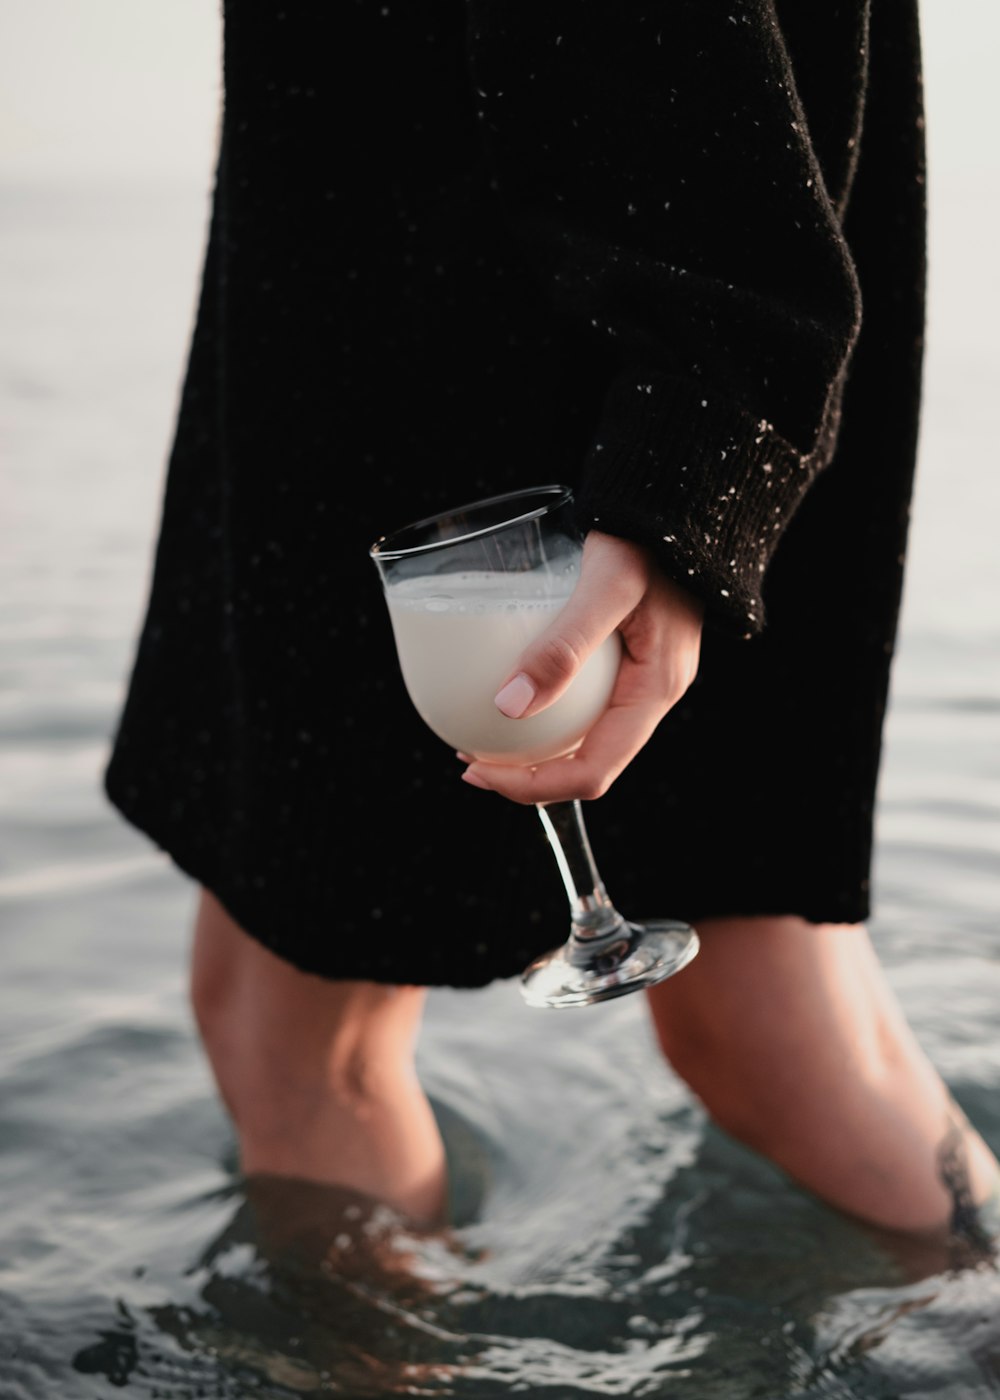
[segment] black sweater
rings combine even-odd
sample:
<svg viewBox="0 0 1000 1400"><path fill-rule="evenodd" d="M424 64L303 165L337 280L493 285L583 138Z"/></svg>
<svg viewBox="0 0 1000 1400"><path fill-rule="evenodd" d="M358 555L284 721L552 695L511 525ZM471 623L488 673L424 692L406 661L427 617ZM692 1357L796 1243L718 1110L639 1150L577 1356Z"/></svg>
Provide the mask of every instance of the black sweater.
<svg viewBox="0 0 1000 1400"><path fill-rule="evenodd" d="M519 972L566 916L546 843L525 847L522 809L471 793L405 698L369 545L379 533L478 496L559 479L578 487L583 522L650 544L665 571L706 599L709 622L696 681L592 815L603 868L628 907L686 917L780 912L832 923L865 919L880 734L901 584L921 385L925 211L916 0L670 0L550 0L531 6L484 0L343 0L322 4L227 0L224 15L224 114L204 274L170 460L150 602L105 784L112 801L220 898L244 927L301 968L334 977L474 985Z"/></svg>
<svg viewBox="0 0 1000 1400"><path fill-rule="evenodd" d="M710 620L751 636L764 626L761 584L776 543L814 478L834 451L843 383L860 325L860 291L842 226L854 171L866 77L867 2L855 0L815 7L793 0L678 0L663 9L644 0L616 0L615 5L552 0L529 11L494 0L469 0L468 50L485 145L507 218L557 308L587 336L610 340L617 368L606 392L598 431L583 466L582 523L652 545L663 571L704 599Z"/></svg>

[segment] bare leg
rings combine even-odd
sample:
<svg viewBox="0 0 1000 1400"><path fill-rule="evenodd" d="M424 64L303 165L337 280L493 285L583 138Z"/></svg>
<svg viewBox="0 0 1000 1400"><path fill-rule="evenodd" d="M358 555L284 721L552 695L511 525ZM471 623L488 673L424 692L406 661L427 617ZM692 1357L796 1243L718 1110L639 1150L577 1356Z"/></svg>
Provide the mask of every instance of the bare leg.
<svg viewBox="0 0 1000 1400"><path fill-rule="evenodd" d="M961 1208L986 1201L997 1183L998 1162L952 1101L942 1080L919 1047L886 982L863 926L813 925L792 917L705 920L701 923L702 952L681 975L648 991L648 1001L663 1052L719 1125L829 1203L872 1224L903 1231L937 1230L953 1221Z"/></svg>
<svg viewBox="0 0 1000 1400"><path fill-rule="evenodd" d="M333 982L299 972L245 934L210 893L201 893L192 948L192 1004L202 1041L221 1095L237 1130L242 1171L348 1187L395 1208L420 1225L443 1222L447 1192L445 1154L436 1121L415 1075L413 1052L426 993L421 987L394 987L359 981Z"/></svg>

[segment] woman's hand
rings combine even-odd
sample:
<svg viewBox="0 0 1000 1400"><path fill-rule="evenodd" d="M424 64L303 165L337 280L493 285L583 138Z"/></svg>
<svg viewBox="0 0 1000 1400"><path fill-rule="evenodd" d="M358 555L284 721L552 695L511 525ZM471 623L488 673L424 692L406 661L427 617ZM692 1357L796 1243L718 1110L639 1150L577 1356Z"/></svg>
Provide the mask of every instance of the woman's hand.
<svg viewBox="0 0 1000 1400"><path fill-rule="evenodd" d="M697 673L704 610L700 601L662 575L645 548L617 537L591 531L585 540L580 576L573 594L553 624L525 651L497 697L498 707L512 718L527 718L545 709L564 692L587 658L617 627L623 643L622 660L609 705L572 756L551 760L530 769L473 760L462 775L466 782L526 804L600 797L647 741L660 721L687 689Z"/></svg>

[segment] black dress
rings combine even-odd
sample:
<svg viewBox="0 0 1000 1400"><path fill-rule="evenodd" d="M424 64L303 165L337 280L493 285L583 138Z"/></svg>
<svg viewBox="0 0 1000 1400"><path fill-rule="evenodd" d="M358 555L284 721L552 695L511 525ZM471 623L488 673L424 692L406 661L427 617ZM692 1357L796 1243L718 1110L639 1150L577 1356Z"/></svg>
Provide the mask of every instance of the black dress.
<svg viewBox="0 0 1000 1400"><path fill-rule="evenodd" d="M458 761L419 721L404 692L369 544L392 527L479 496L559 480L577 487L582 521L652 546L664 570L706 600L707 624L699 679L587 820L607 885L626 913L683 917L790 913L818 923L866 919L881 733L898 612L920 404L925 214L918 16L913 0L845 0L819 8L788 0L592 5L566 0L530 9L481 0L346 0L332 6L227 5L224 17L224 111L203 282L169 466L152 591L105 780L111 802L192 877L212 890L247 932L296 966L327 977L472 986L510 975L566 935L565 897L535 813L462 784Z"/></svg>

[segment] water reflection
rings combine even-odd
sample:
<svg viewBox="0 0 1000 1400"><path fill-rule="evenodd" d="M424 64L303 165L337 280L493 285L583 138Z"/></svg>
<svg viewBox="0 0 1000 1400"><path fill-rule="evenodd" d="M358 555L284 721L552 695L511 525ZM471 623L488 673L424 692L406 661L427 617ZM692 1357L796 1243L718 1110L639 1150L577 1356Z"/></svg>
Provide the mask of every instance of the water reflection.
<svg viewBox="0 0 1000 1400"><path fill-rule="evenodd" d="M121 1303L119 1309L121 1315L120 1326L99 1330L98 1341L79 1350L73 1358L73 1367L78 1373L103 1376L112 1384L118 1387L125 1387L139 1364L139 1350L136 1332L136 1322Z"/></svg>
<svg viewBox="0 0 1000 1400"><path fill-rule="evenodd" d="M142 1381L158 1395L204 1392L218 1396L441 1395L487 1397L519 1391L559 1396L719 1397L905 1394L959 1376L1000 1377L1000 1281L992 1248L976 1252L952 1237L905 1237L856 1224L794 1189L767 1165L707 1125L691 1161L676 1170L659 1197L612 1240L587 1245L584 1219L576 1267L566 1270L564 1240L549 1238L554 1263L548 1272L537 1264L503 1283L504 1225L486 1209L467 1226L423 1232L361 1193L261 1175L234 1183L228 1217L169 1291L170 1300L137 1307L118 1302L116 1313L72 1359L75 1370L121 1386ZM542 1201L523 1201L544 1250L550 1223Z"/></svg>
<svg viewBox="0 0 1000 1400"><path fill-rule="evenodd" d="M72 1359L77 1373L102 1375L115 1386L126 1385L135 1373L163 1381L238 1383L255 1389L267 1384L298 1395L335 1391L358 1395L421 1394L432 1380L438 1387L454 1370L464 1344L435 1323L435 1306L450 1286L449 1263L457 1243L446 1234L420 1237L391 1212L361 1194L280 1178L256 1177L245 1180L232 1216L186 1274L192 1301L149 1306L140 1325L120 1303L118 1325L99 1330L97 1341L80 1349Z"/></svg>
<svg viewBox="0 0 1000 1400"><path fill-rule="evenodd" d="M153 1307L149 1314L158 1329L192 1351L210 1351L228 1371L246 1368L300 1395L326 1389L363 1395L435 1393L463 1361L464 1339L452 1336L435 1321L441 1300L453 1286L463 1256L457 1239L447 1232L417 1233L403 1219L360 1193L282 1178L261 1176L246 1179L243 1197L225 1229L211 1243L193 1268L202 1308Z"/></svg>

